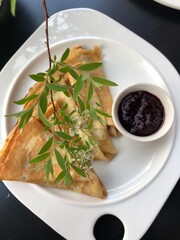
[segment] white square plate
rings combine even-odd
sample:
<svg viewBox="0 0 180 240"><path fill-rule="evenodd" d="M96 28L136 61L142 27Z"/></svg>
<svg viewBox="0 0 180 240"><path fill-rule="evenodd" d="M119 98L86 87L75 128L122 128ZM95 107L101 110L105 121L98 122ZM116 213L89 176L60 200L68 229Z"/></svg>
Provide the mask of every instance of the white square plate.
<svg viewBox="0 0 180 240"><path fill-rule="evenodd" d="M180 116L176 110L180 103L180 79L178 74L171 64L158 50L130 31L104 14L90 9L72 9L57 13L49 19L49 34L52 54L59 56L68 47L80 45L90 48L97 44L101 47L104 59L104 67L107 78L118 83L120 87L112 88L112 95L115 96L120 88L130 83L139 82L148 82L153 83L165 89L172 98L176 114L176 121L169 133L158 141L150 143L138 143L122 137L114 142L119 152L116 158L109 163L95 162L95 170L107 189L108 195L107 199L102 200L66 191L43 187L27 183L5 182L10 191L27 207L57 232L69 240L77 240L82 239L93 240L93 225L99 217L106 213L112 214L120 218L125 227L124 239L131 240L140 239L155 218L180 176L180 163L178 159L180 151L177 144L180 140L180 136L178 124ZM17 52L6 65L0 74L0 80L1 94L0 99L2 104L1 115L19 110L12 102L24 96L28 89L33 84L28 78L29 74L45 70L48 67L45 42L45 27L43 23ZM1 117L0 122L1 129L0 144L2 145L4 140L14 123L12 120Z"/></svg>

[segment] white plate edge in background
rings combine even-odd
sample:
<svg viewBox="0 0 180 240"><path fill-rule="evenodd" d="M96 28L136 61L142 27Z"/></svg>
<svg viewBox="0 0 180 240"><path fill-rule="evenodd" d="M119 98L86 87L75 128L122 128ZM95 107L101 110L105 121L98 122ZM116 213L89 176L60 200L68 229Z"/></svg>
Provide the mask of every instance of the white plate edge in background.
<svg viewBox="0 0 180 240"><path fill-rule="evenodd" d="M153 0L156 2L168 7L173 8L179 10L180 10L180 1L178 0Z"/></svg>

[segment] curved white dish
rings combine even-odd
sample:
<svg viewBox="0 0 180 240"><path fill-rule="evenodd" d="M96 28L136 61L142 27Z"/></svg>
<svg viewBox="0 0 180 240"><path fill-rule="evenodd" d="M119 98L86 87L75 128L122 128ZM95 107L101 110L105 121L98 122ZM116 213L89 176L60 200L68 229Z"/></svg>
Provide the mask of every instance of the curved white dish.
<svg viewBox="0 0 180 240"><path fill-rule="evenodd" d="M180 1L178 0L153 0L161 4L169 7L172 8L179 10L180 10Z"/></svg>
<svg viewBox="0 0 180 240"><path fill-rule="evenodd" d="M131 195L139 190L153 179L164 165L168 157L173 141L173 128L171 132L159 141L144 144L129 140L123 137L114 140L117 149L119 149L119 154L110 163L106 162L95 162L95 168L98 174L98 175L105 185L108 192L108 198L103 203L103 204L121 200ZM58 44L51 48L51 52L59 58L66 48L75 46L79 44L87 48L93 48L94 45L99 45L102 50L104 58L104 66L107 78L112 80L119 84L119 87L113 88L111 90L114 97L115 97L122 87L132 83L145 82L152 82L157 85L166 89L166 87L162 77L150 63L143 57L132 49L125 45L108 39L89 37L88 37L65 41ZM41 72L47 68L47 63L46 50L45 50L31 61L19 74L14 80L9 88L9 92L6 97L4 107L5 114L11 113L15 111L20 111L19 107L14 105L12 101L24 97L29 88L34 82L27 78L32 73ZM48 199L49 197L49 191L52 195L55 195L68 201L81 204L88 204L93 202L93 205L97 204L102 205L102 201L98 201L95 199L85 197L72 193L69 194L67 191L62 191L51 189L47 192L47 188L43 188L46 193ZM5 137L12 128L14 124L12 119L3 118L2 123L6 128Z"/></svg>
<svg viewBox="0 0 180 240"><path fill-rule="evenodd" d="M177 158L179 151L177 144L180 137L179 128L176 124L167 135L160 140L149 144L143 143L136 143L123 137L115 142L119 152L118 156L110 163L97 162L95 166L97 172L107 188L108 192L108 198L104 201L73 193L49 188L45 188L31 184L18 183L12 182L5 182L6 185L19 200L44 221L60 234L69 240L84 239L90 240L93 239L93 226L98 217L106 213L110 213L119 217L125 225L125 235L124 239L140 239L153 220L160 209L179 177L180 171L180 164ZM52 47L52 51L58 55L66 48L79 44L91 47L95 44L99 44L102 48L104 59L104 67L108 78L119 83L121 88L128 83L148 81L158 85L171 94L175 105L175 111L180 101L178 93L180 87L179 76L176 71L166 58L150 45L146 42L113 20L99 12L88 9L73 9L60 12L52 16L49 21L50 31L50 42ZM21 97L25 94L28 88L32 85L32 81L27 81L27 75L31 73L46 69L47 65L45 54L44 33L44 23L28 40L13 57L4 68L1 73L0 78L7 81L0 81L0 86L3 91L0 97L3 107L1 113L16 111L16 105L12 106L12 101ZM0 118L0 125L2 130L1 139L1 145L7 133L12 126L12 122L4 118ZM114 88L112 93L115 96L119 88ZM177 123L180 116L176 111L176 123ZM161 195L157 194L161 188ZM177 134L174 137L174 128Z"/></svg>

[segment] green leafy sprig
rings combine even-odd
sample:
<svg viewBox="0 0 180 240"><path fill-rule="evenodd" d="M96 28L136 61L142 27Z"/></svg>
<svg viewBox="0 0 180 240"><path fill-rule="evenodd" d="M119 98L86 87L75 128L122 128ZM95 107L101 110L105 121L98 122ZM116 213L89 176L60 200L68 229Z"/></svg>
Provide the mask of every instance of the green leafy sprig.
<svg viewBox="0 0 180 240"><path fill-rule="evenodd" d="M28 107L19 112L8 115L18 118L18 127L24 129L36 110L39 118L44 126L44 131L48 131L50 136L46 143L41 148L36 156L30 160L30 164L37 164L42 167L42 168L45 173L48 183L51 177L55 183L64 182L65 187L71 183L75 184L72 176L72 170L82 177L89 177L88 172L92 167L94 157L98 143L91 133L93 129L94 120L104 124L104 117L112 117L100 109L100 103L94 102L93 95L95 87L108 86L117 86L117 84L104 78L91 76L91 72L102 66L102 62L96 62L83 64L77 67L69 65L66 61L69 56L70 52L69 48L66 49L58 61L56 56L52 59L49 45L48 28L48 14L45 0L42 0L46 22L46 40L49 63L49 67L47 71L30 75L30 78L35 81L42 84L42 89L36 94L32 94L14 102L17 103L15 104L28 106L28 103L32 103ZM54 93L58 93L67 97L72 97L76 104L77 108L67 114L68 102L60 109L56 106L54 98ZM74 79L75 83L71 86L66 85L62 80L66 74L70 74ZM46 116L49 100L48 101L50 95L50 101L53 107L53 115L47 118ZM54 159L61 169L57 176L54 176L54 169L53 167ZM82 95L81 91L87 82L88 84L88 89L86 98ZM59 71L59 79L55 78L53 74Z"/></svg>
<svg viewBox="0 0 180 240"><path fill-rule="evenodd" d="M78 67L68 65L65 61L68 58L70 51L68 47L63 54L59 62L57 61L55 56L52 62L52 67L44 73L39 73L30 75L30 78L36 82L44 83L42 90L37 94L32 94L14 102L19 105L26 104L33 100L32 106L27 109L21 111L10 115L19 119L19 128L25 128L31 117L35 109L38 109L38 116L44 125L46 131L51 131L51 136L45 144L41 148L37 156L29 162L33 164L41 163L46 175L48 181L50 174L56 183L63 181L66 186L70 183L74 183L71 173L71 168L82 177L88 177L88 172L92 167L93 158L98 144L97 140L90 134L93 129L93 122L98 121L104 123L103 117L112 117L100 109L99 110L100 103L96 103L95 108L91 101L93 102L93 92L98 82L98 86L116 86L117 84L106 79L98 77L91 77L90 71L93 71L102 66L102 63L98 62L84 64ZM54 109L55 113L49 120L45 115L48 105L48 96L51 90L52 94L52 98L57 91L59 94L63 93L68 97L72 96L78 107L68 114L66 112L68 106L67 102L60 110L56 108L54 103ZM75 79L75 83L71 87L61 83L64 75L68 73ZM56 178L54 178L54 174L52 160L54 158L56 159L58 164L62 170ZM82 99L81 91L87 80L89 85L85 103ZM59 79L54 79L53 74L59 70L60 75ZM65 154L61 154L62 150Z"/></svg>

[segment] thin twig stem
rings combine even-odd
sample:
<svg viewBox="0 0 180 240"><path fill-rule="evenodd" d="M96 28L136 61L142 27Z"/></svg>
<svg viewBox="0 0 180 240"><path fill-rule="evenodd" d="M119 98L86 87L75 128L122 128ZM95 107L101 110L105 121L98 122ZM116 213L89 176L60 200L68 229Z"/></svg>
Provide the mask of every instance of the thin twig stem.
<svg viewBox="0 0 180 240"><path fill-rule="evenodd" d="M42 0L42 3L44 11L45 20L46 28L45 26L46 39L46 43L48 55L49 65L49 69L51 69L52 65L52 61L50 48L49 39L48 23L48 18L49 18L46 2L46 0ZM57 118L57 111L54 101L53 95L53 91L51 89L50 91L51 103L52 103L54 111L54 117ZM52 81L50 78L50 82L52 83ZM59 128L60 129L61 129L59 125L58 124Z"/></svg>
<svg viewBox="0 0 180 240"><path fill-rule="evenodd" d="M49 63L49 67L50 69L52 64L51 51L50 53L49 39L48 24L48 17L49 19L48 12L46 2L46 0L42 0L43 9L44 9L45 20L46 28L45 26L46 39L46 43L48 54Z"/></svg>

